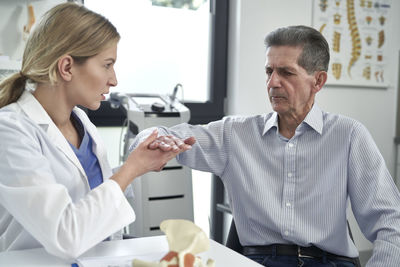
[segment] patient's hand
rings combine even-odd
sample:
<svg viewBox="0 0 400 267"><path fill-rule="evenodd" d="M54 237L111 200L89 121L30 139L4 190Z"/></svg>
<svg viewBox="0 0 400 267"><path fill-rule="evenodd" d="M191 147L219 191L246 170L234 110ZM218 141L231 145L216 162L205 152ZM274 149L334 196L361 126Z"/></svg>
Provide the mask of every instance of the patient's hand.
<svg viewBox="0 0 400 267"><path fill-rule="evenodd" d="M149 144L148 148L153 149L160 149L165 152L170 151L179 151L183 149L185 150L190 149L192 145L197 141L194 137L190 137L184 140L181 139L177 137L170 135L166 135L168 136L158 136L156 140Z"/></svg>

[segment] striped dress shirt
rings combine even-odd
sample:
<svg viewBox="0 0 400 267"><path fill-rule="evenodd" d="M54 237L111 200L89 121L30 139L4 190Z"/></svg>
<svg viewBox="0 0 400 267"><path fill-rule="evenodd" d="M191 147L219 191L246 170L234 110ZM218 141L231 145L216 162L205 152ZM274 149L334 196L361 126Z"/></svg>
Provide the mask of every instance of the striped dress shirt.
<svg viewBox="0 0 400 267"><path fill-rule="evenodd" d="M177 156L179 162L194 169L213 173L221 178L228 193L230 204L241 244L245 246L280 244L296 244L302 246L314 245L329 252L350 257L358 257L358 252L349 235L346 223L346 210L350 202L357 222L367 239L374 243L373 255L367 266L400 266L400 195L380 153L367 129L358 121L344 116L326 113L315 104L305 119L297 128L294 137L288 139L279 134L277 113L245 117L229 117L201 126L182 124L169 128L159 127L159 135L174 135L183 139L192 136L198 140L191 150ZM132 147L134 147L149 134L149 130L139 134Z"/></svg>

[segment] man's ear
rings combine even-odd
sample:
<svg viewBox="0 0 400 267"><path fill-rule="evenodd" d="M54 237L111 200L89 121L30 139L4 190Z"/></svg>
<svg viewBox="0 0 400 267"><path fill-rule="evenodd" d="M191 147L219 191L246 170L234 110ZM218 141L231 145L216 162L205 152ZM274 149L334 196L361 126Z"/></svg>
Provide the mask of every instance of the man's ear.
<svg viewBox="0 0 400 267"><path fill-rule="evenodd" d="M69 55L63 55L58 61L58 66L57 64L59 74L62 79L66 81L71 81L72 79L72 73L71 69L74 62L73 58Z"/></svg>
<svg viewBox="0 0 400 267"><path fill-rule="evenodd" d="M316 91L316 92L320 91L325 84L327 80L327 72L325 71L319 71L315 73L315 81L314 88Z"/></svg>

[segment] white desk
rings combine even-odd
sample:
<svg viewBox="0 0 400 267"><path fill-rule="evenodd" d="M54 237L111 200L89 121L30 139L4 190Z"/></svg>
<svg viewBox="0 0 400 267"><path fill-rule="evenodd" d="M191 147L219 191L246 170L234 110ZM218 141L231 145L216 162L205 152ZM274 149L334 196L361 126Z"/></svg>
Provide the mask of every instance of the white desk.
<svg viewBox="0 0 400 267"><path fill-rule="evenodd" d="M88 261L95 259L101 259L108 260L115 257L128 259L133 258L148 260L154 257L158 260L168 252L168 245L165 236L149 237L115 241L102 242L82 255L80 259ZM45 266L58 267L71 267L71 262L65 261L48 254L44 249L31 249L25 250L5 252L0 253L0 266L5 267L11 266L47 267ZM242 266L255 267L262 266L210 239L210 249L206 252L199 254L204 263L210 258L214 259L216 263L216 267L227 267ZM98 264L93 266L99 266Z"/></svg>

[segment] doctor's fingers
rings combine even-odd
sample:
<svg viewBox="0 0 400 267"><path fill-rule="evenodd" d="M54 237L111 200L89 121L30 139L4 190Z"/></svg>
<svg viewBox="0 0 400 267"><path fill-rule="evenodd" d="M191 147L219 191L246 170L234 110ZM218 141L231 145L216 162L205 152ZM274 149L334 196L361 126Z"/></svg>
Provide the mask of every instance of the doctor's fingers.
<svg viewBox="0 0 400 267"><path fill-rule="evenodd" d="M148 145L149 149L155 149L159 148L163 151L168 151L181 152L186 151L186 150L191 148L191 146L192 142L188 142L186 145L185 142L187 140L184 141L174 136L169 135L167 136L161 136L159 137L151 143Z"/></svg>
<svg viewBox="0 0 400 267"><path fill-rule="evenodd" d="M192 148L192 146L187 144L184 144L180 146L178 146L175 144L170 144L160 143L157 148L160 150L164 152L171 152L176 153L176 155L180 153L184 152Z"/></svg>
<svg viewBox="0 0 400 267"><path fill-rule="evenodd" d="M196 143L196 140L194 136L190 137L184 140L184 142L186 145L190 145L191 146Z"/></svg>
<svg viewBox="0 0 400 267"><path fill-rule="evenodd" d="M149 163L151 167L150 166L151 170L156 171L161 171L163 168L168 162L169 161L174 158L179 154L192 148L191 147L190 145L186 145L182 148L177 150L164 151L160 149L153 150L149 149L148 151L152 155L148 155L152 163Z"/></svg>
<svg viewBox="0 0 400 267"><path fill-rule="evenodd" d="M178 150L179 148L179 147L172 143L167 143L164 141L158 140L156 140L154 141L148 145L148 148L152 150L159 149L165 152L167 152L173 150Z"/></svg>
<svg viewBox="0 0 400 267"><path fill-rule="evenodd" d="M153 158L153 163L150 163L152 172L153 171L161 171L168 162L169 161L174 158L175 158L178 153L172 151L166 152L159 150L154 150L155 153L152 158Z"/></svg>

